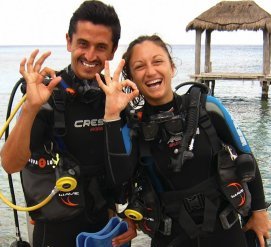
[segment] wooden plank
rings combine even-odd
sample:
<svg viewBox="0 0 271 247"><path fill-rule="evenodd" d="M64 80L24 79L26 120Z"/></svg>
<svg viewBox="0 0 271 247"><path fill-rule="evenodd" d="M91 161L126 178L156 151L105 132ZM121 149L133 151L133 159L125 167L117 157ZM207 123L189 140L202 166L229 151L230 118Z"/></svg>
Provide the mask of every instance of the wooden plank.
<svg viewBox="0 0 271 247"><path fill-rule="evenodd" d="M270 81L271 79L271 74L267 75L265 75L261 73L226 73L214 72L212 73L203 73L192 75L190 75L190 78L194 78L196 80L257 80L261 81L266 80Z"/></svg>

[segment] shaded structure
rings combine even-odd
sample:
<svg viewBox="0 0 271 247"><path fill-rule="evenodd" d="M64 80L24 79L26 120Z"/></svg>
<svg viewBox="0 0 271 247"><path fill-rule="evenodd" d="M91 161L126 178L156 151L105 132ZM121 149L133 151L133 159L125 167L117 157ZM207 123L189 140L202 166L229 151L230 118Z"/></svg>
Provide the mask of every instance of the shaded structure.
<svg viewBox="0 0 271 247"><path fill-rule="evenodd" d="M260 80L262 87L262 99L268 99L268 91L271 79L270 70L270 54L271 46L270 42L271 24L271 15L259 6L253 1L248 1L222 1L215 5L215 6L204 12L189 23L186 28L186 31L192 30L196 30L195 59L195 74L191 76L193 79L206 83L207 85L212 84L212 92L214 92L215 80ZM232 31L243 30L254 31L263 30L263 68L262 73L212 73L211 54L211 34L214 30L221 31ZM205 55L204 72L200 72L201 64L201 36L205 30Z"/></svg>

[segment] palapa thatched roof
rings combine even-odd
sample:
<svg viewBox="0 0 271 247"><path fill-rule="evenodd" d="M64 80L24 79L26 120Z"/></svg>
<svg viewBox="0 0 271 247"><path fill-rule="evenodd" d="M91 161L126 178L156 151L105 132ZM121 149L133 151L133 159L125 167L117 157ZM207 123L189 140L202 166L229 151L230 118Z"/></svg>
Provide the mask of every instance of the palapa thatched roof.
<svg viewBox="0 0 271 247"><path fill-rule="evenodd" d="M213 7L203 13L197 17L186 26L186 31L197 29L206 30L230 31L239 30L250 30L254 31L267 29L266 30L271 33L271 15L263 9L257 5L254 1L221 1Z"/></svg>

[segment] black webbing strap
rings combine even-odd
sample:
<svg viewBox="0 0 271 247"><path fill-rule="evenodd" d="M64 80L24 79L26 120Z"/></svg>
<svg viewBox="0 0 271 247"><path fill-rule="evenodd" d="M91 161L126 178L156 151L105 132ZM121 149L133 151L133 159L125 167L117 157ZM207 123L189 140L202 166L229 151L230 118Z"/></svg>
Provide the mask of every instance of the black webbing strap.
<svg viewBox="0 0 271 247"><path fill-rule="evenodd" d="M152 156L150 151L150 147L149 142L145 141L143 138L143 136L140 136L139 139L139 151L140 157L139 162L141 166L145 167L145 169L147 169L148 174L154 187L156 192L162 192L163 190L163 188L159 179L154 169L154 160Z"/></svg>
<svg viewBox="0 0 271 247"><path fill-rule="evenodd" d="M189 190L165 192L161 194L163 204L166 214L171 215L175 215L180 225L191 238L195 238L204 232L212 232L214 229L217 217L218 209L220 205L220 193L217 188L216 178L214 177L205 181ZM193 210L197 209L203 209L203 220L202 224L196 224L191 214L193 215ZM204 198L202 206L200 203L197 206L195 201L199 195L203 195ZM188 208L185 203L186 199L194 198L194 202L190 203L195 207Z"/></svg>
<svg viewBox="0 0 271 247"><path fill-rule="evenodd" d="M221 151L221 142L213 125L207 112L206 107L206 102L207 94L205 93L201 93L200 100L199 114L198 125L200 125L206 132L213 150L214 154L216 154L220 149ZM189 103L191 95L191 91L190 90L190 95L186 94L187 95L182 95L180 100L178 97L176 97L178 106L182 109L189 109ZM200 88L193 90L192 94L196 95L194 97L198 99L197 93L198 94L200 94ZM198 87L193 87L196 88Z"/></svg>
<svg viewBox="0 0 271 247"><path fill-rule="evenodd" d="M64 111L65 113L65 98L64 91L60 89L56 88L57 89L54 89L52 96L54 107L53 105L54 111L54 131L56 136L61 136L65 135L66 131L65 118Z"/></svg>
<svg viewBox="0 0 271 247"><path fill-rule="evenodd" d="M215 129L207 112L205 108L206 96L208 95L205 95L201 98L203 98L202 103L202 105L199 118L199 125L206 131L210 144L211 144L214 155L218 153L221 150L222 146L221 140L219 138Z"/></svg>

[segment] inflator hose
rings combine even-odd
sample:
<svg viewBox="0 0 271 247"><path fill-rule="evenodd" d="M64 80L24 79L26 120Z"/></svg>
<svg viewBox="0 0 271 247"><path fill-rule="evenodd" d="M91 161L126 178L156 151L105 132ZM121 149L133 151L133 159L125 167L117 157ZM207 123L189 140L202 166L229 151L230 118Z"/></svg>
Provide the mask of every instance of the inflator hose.
<svg viewBox="0 0 271 247"><path fill-rule="evenodd" d="M41 202L38 204L34 206L27 207L23 207L21 206L15 205L8 200L8 199L4 197L2 193L0 191L0 199L6 204L10 207L18 211L23 211L27 212L36 210L42 207L48 203L59 190L57 187L54 187L54 188L50 194Z"/></svg>
<svg viewBox="0 0 271 247"><path fill-rule="evenodd" d="M41 202L38 204L34 206L28 207L24 207L16 205L12 203L0 192L0 199L6 204L10 207L18 211L33 211L38 209L47 204L59 190L56 186L55 186L51 193ZM8 127L11 121L25 100L26 98L26 93L15 107L14 109L7 120L6 121L3 127L0 131L0 140Z"/></svg>
<svg viewBox="0 0 271 247"><path fill-rule="evenodd" d="M192 139L196 132L196 131L198 124L199 109L200 103L201 91L201 87L192 87L190 91L190 100L188 108L187 123L186 131L184 134L181 145L179 149L179 153L176 160L172 159L173 170L176 172L180 172L182 167L184 163L187 159L191 159L193 157L193 153L187 149L189 145L189 143Z"/></svg>
<svg viewBox="0 0 271 247"><path fill-rule="evenodd" d="M6 121L3 127L0 131L0 139L1 139L5 131L8 127L11 121L21 106L25 100L26 99L26 95L24 95L17 105L16 105L14 110L11 113L9 117Z"/></svg>

